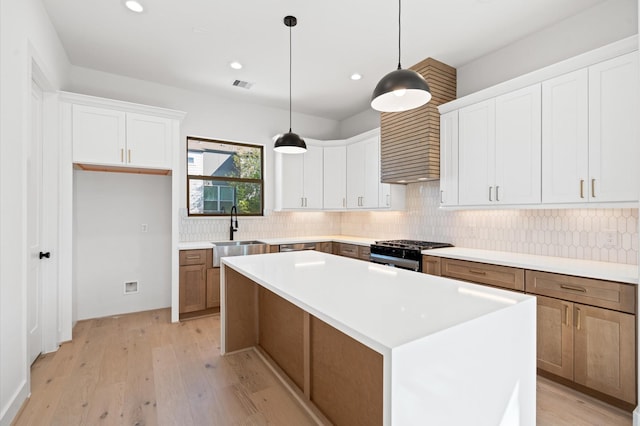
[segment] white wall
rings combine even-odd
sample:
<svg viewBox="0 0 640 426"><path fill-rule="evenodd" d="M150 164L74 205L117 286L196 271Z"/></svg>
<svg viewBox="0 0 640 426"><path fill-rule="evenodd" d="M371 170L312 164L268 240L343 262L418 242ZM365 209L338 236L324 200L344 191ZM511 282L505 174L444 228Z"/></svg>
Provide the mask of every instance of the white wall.
<svg viewBox="0 0 640 426"><path fill-rule="evenodd" d="M633 35L638 32L637 0L610 0L567 19L457 68L457 95L461 97L571 57Z"/></svg>
<svg viewBox="0 0 640 426"><path fill-rule="evenodd" d="M9 425L29 392L29 368L26 352L26 228L25 199L26 163L25 150L28 140L29 103L31 87L31 62L36 60L54 90L63 85L68 66L66 55L40 1L36 0L0 0L0 425Z"/></svg>
<svg viewBox="0 0 640 426"><path fill-rule="evenodd" d="M160 308L169 307L171 302L170 260L171 256L171 176L94 172L76 170L74 174L74 218L74 279L78 320ZM124 281L139 281L138 293L124 295ZM147 232L142 232L142 224L147 224Z"/></svg>
<svg viewBox="0 0 640 426"><path fill-rule="evenodd" d="M367 109L344 120L339 123L339 137L342 139L346 139L360 134L378 127L380 127L380 113L372 108L367 108Z"/></svg>

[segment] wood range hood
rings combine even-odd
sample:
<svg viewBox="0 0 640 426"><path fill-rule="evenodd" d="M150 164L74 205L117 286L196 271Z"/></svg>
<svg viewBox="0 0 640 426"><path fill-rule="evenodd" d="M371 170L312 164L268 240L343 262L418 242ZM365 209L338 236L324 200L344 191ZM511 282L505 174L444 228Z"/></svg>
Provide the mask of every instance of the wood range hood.
<svg viewBox="0 0 640 426"><path fill-rule="evenodd" d="M386 183L398 183L403 184L423 181L438 180L440 176L440 115L437 106L456 99L456 69L432 58L428 58L410 68L419 73L427 80L432 94L432 99L426 105L409 111L390 113L385 112L381 113L381 182Z"/></svg>

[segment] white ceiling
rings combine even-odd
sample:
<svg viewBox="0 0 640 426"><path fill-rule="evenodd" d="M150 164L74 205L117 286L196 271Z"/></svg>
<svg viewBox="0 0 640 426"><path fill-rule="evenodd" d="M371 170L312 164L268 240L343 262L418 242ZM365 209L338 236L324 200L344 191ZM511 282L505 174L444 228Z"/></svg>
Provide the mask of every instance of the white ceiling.
<svg viewBox="0 0 640 426"><path fill-rule="evenodd" d="M367 109L370 95L378 80L397 66L397 2L393 0L304 0L139 0L146 8L140 15L123 7L124 0L43 0L72 64L108 72L255 103L288 109L288 81L289 29L283 25L283 17L291 13L299 19L293 31L293 111L340 120ZM428 56L457 67L603 1L599 0L404 0L402 6L402 65L407 68ZM231 86L235 79L256 83L250 90ZM229 63L238 60L245 66L239 71L231 69ZM352 81L349 77L354 71L363 74L362 81Z"/></svg>

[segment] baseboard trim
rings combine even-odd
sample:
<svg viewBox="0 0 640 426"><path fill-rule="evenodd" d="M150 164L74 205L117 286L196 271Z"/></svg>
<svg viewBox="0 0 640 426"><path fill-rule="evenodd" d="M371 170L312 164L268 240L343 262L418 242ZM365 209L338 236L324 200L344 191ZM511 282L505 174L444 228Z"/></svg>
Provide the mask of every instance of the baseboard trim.
<svg viewBox="0 0 640 426"><path fill-rule="evenodd" d="M20 413L26 404L29 396L29 387L27 382L23 381L19 389L14 394L7 404L3 409L2 413L0 413L0 426L10 426Z"/></svg>

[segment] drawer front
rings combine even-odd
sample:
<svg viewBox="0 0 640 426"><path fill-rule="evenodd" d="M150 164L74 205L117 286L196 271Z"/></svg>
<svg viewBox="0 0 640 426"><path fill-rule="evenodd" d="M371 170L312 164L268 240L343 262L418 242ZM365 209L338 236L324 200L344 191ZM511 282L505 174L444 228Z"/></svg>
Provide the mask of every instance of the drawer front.
<svg viewBox="0 0 640 426"><path fill-rule="evenodd" d="M319 242L315 244L317 245L316 246L315 250L318 251L331 254L332 252L332 242Z"/></svg>
<svg viewBox="0 0 640 426"><path fill-rule="evenodd" d="M194 265L199 264L205 264L207 259L207 249L200 249L196 250L181 250L179 253L179 258L180 266Z"/></svg>
<svg viewBox="0 0 640 426"><path fill-rule="evenodd" d="M369 261L370 255L370 246L358 246L358 257L362 260Z"/></svg>
<svg viewBox="0 0 640 426"><path fill-rule="evenodd" d="M443 258L441 262L441 276L448 277L483 284L519 291L524 291L524 270L519 268L485 264L476 262L448 259Z"/></svg>
<svg viewBox="0 0 640 426"><path fill-rule="evenodd" d="M354 258L358 258L359 254L358 253L358 246L356 245L340 243L339 246L339 250L338 254L342 256L350 257Z"/></svg>
<svg viewBox="0 0 640 426"><path fill-rule="evenodd" d="M630 313L636 313L636 287L629 284L578 277L559 274L527 270L526 275L526 292L538 294L594 306Z"/></svg>
<svg viewBox="0 0 640 426"><path fill-rule="evenodd" d="M422 272L427 274L439 276L441 275L441 258L434 256L422 255Z"/></svg>

